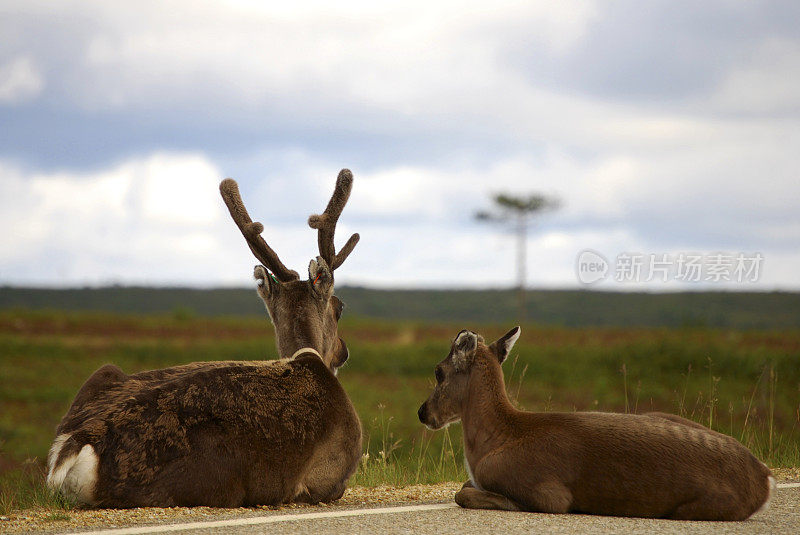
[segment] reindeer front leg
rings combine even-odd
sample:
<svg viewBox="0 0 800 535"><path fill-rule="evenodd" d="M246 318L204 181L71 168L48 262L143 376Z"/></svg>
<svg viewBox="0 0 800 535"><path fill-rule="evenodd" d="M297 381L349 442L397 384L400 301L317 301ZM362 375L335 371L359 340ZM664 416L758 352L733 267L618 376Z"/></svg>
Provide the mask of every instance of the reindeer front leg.
<svg viewBox="0 0 800 535"><path fill-rule="evenodd" d="M467 481L455 496L455 502L463 508L472 509L487 509L513 511L520 511L522 510L518 505L508 498L502 495L480 490L476 488L472 485L471 481Z"/></svg>

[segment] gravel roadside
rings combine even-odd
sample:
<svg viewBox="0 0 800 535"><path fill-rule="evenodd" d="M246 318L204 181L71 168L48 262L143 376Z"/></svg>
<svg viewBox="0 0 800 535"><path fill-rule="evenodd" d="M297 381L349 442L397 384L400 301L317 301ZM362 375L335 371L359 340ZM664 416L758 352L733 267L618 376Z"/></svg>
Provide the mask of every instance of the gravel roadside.
<svg viewBox="0 0 800 535"><path fill-rule="evenodd" d="M263 506L247 508L177 507L169 508L99 509L79 509L67 511L47 509L29 509L0 517L0 533L54 533L58 532L185 522L220 520L262 515L266 512L300 513L306 511L331 510L358 507L379 507L404 504L444 503L452 501L455 493L463 484L454 482L435 485L419 485L404 487L355 487L347 489L342 499L332 504L321 504L314 506L302 504L293 504L281 506Z"/></svg>
<svg viewBox="0 0 800 535"><path fill-rule="evenodd" d="M218 520L259 516L268 512L272 514L287 514L326 510L333 510L358 507L363 508L407 504L450 503L462 483L453 482L435 485L419 485L404 487L356 487L348 489L342 499L330 505L323 504L315 506L296 504L274 507L262 507L227 509L204 507L182 508L156 508L77 510L30 509L16 512L0 517L0 533L51 533L171 523ZM778 482L800 482L800 468L780 468L772 470Z"/></svg>

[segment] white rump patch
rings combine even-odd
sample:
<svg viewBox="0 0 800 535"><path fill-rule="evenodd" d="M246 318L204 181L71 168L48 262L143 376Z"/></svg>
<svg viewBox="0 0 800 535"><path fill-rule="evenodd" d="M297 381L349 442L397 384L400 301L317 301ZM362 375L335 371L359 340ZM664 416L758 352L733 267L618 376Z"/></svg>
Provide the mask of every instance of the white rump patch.
<svg viewBox="0 0 800 535"><path fill-rule="evenodd" d="M48 453L47 461L48 471L48 485L53 475L54 466L64 444L71 436L70 434L63 434L56 437Z"/></svg>
<svg viewBox="0 0 800 535"><path fill-rule="evenodd" d="M92 446L88 444L84 445L78 453L62 460L61 464L55 465L64 444L72 435L64 434L57 437L53 444L48 455L48 468L47 485L53 490L60 491L64 494L75 498L80 502L90 504L94 498L94 491L98 476L98 468L99 460Z"/></svg>

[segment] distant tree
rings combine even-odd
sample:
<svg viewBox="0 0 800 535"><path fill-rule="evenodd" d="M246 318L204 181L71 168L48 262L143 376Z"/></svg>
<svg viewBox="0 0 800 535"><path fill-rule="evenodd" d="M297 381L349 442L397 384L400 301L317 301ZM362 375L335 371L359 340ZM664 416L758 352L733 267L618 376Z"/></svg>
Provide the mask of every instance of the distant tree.
<svg viewBox="0 0 800 535"><path fill-rule="evenodd" d="M539 194L530 194L526 196L516 196L504 193L497 193L492 196L493 204L492 211L484 210L476 212L475 217L478 221L498 223L511 227L517 233L517 282L519 315L520 321L524 321L526 317L525 296L526 274L526 256L528 228L532 221L533 217L547 211L554 210L560 207L561 203L558 199Z"/></svg>

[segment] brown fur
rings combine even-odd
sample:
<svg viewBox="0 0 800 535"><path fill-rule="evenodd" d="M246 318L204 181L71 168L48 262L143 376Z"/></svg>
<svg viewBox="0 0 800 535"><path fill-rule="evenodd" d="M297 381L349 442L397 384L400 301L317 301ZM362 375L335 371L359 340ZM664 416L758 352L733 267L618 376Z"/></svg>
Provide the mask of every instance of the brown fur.
<svg viewBox="0 0 800 535"><path fill-rule="evenodd" d="M456 502L465 507L564 513L571 512L626 516L700 520L743 520L755 513L768 499L771 491L770 470L735 439L674 415L656 413L640 415L607 413L533 413L516 410L507 399L501 365L510 348L503 345L518 332L516 328L489 347L477 340L474 333L460 332L447 358L437 365L437 387L419 411L420 421L435 429L458 419L462 421L466 462L472 473L471 480L456 496Z"/></svg>
<svg viewBox="0 0 800 535"><path fill-rule="evenodd" d="M101 507L176 506L203 505L225 507L283 503L295 501L315 503L340 498L361 457L361 425L352 404L334 374L348 358L348 349L336 330L344 305L333 293L333 272L321 256L309 263L309 280L301 281L295 272L287 269L259 235L264 227L251 221L240 198L235 181L228 179L219 186L233 217L254 253L277 274L275 280L263 265L255 268L258 291L275 326L277 346L283 360L256 362L202 362L128 375L112 364L100 368L84 384L57 429L57 436L49 460L48 482L60 490L73 493L89 505ZM340 176L331 204L336 206L335 218L324 226L332 244L334 225L347 199L353 176L347 181ZM96 468L84 461L88 458L97 459Z"/></svg>
<svg viewBox="0 0 800 535"><path fill-rule="evenodd" d="M337 335L337 325L345 304L333 294L332 277L315 285L309 280L278 283L271 279L262 266L256 266L255 271L255 279L263 281L258 287L258 292L264 303L275 328L278 351L281 356L288 357L301 348L311 347L319 351L325 363L333 371L344 364L349 355L346 343Z"/></svg>
<svg viewBox="0 0 800 535"><path fill-rule="evenodd" d="M72 435L61 451L61 459L77 452L86 443L93 447L100 460L93 507L184 506L201 505L231 507L299 501L315 502L339 499L360 458L361 440L360 423L352 405L335 377L316 355L309 352L291 360L259 362L223 362L197 363L127 376L111 364L99 369L83 386L56 433Z"/></svg>

